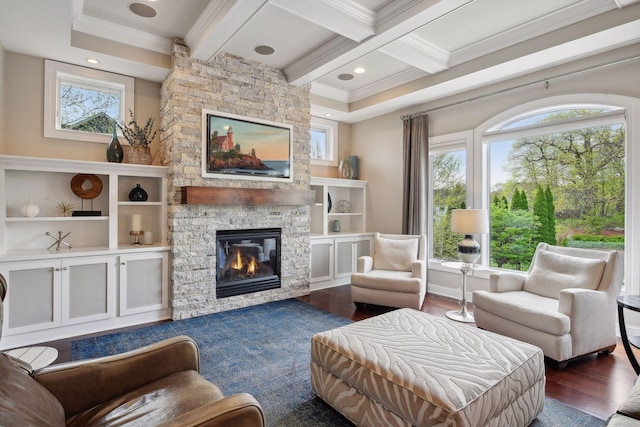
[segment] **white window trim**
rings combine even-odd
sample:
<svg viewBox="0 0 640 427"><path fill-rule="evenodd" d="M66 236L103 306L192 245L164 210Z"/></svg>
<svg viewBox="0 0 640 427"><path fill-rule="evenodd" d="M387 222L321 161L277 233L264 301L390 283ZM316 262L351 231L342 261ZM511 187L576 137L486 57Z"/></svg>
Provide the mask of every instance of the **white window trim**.
<svg viewBox="0 0 640 427"><path fill-rule="evenodd" d="M473 149L474 130L469 130L454 133L429 137L429 156L436 154L458 150L466 150L466 198L465 202L469 207L473 206L473 199L470 184L473 180L469 178L473 176L473 165L471 153ZM433 237L433 197L428 197L428 234ZM440 260L431 257L432 247L428 247L429 259L429 268L435 267L440 265ZM433 182L431 178L428 180L429 194L433 195ZM429 239L429 245L433 244L432 239Z"/></svg>
<svg viewBox="0 0 640 427"><path fill-rule="evenodd" d="M519 105L494 116L474 129L474 140L478 142L474 147L473 161L476 169L483 176L479 177L474 176L473 189L473 194L481 195L482 205L477 207L489 208L490 197L485 170L487 166L485 133L489 130L511 118L530 111L563 104L591 104L596 103L619 106L625 108L626 132L626 145L625 222L625 241L624 262L625 292L629 294L640 294L640 263L634 261L640 256L640 224L631 220L640 216L640 168L633 167L640 159L640 99L618 95L596 94L574 94L545 98Z"/></svg>
<svg viewBox="0 0 640 427"><path fill-rule="evenodd" d="M311 159L310 161L312 165L330 166L338 166L338 122L313 116L312 115L310 122L310 129L320 129L325 131L327 136L327 151L330 151L331 159Z"/></svg>
<svg viewBox="0 0 640 427"><path fill-rule="evenodd" d="M59 102L58 98L60 77L73 80L90 82L92 84L100 83L109 88L117 87L121 90L124 98L120 105L120 121L126 122L129 112L134 110L134 78L93 69L49 60L45 60L44 122L44 137L91 142L109 143L112 135L62 129L59 128Z"/></svg>

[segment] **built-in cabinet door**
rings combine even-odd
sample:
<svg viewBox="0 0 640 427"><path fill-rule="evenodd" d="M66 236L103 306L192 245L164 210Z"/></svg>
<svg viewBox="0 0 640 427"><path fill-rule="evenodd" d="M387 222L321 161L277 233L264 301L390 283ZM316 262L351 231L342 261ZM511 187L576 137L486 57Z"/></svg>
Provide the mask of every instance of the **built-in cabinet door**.
<svg viewBox="0 0 640 427"><path fill-rule="evenodd" d="M324 239L311 239L311 274L310 281L315 282L329 280L333 278L334 255L334 247L333 245L334 239L330 238Z"/></svg>
<svg viewBox="0 0 640 427"><path fill-rule="evenodd" d="M354 257L355 256L353 246L354 242L352 237L343 237L341 238L335 238L335 269L334 278L350 277L354 270L353 267L355 262Z"/></svg>
<svg viewBox="0 0 640 427"><path fill-rule="evenodd" d="M349 277L350 279L351 274L357 270L357 261L360 256L370 255L372 238L369 236L351 236L345 237L335 238L335 271L334 278L337 279Z"/></svg>
<svg viewBox="0 0 640 427"><path fill-rule="evenodd" d="M168 252L148 252L143 253L120 255L120 280L119 285L120 293L120 315L126 315L167 308L168 304Z"/></svg>
<svg viewBox="0 0 640 427"><path fill-rule="evenodd" d="M115 316L115 259L112 255L103 257L82 257L61 261L62 291L62 324L65 325L111 318Z"/></svg>
<svg viewBox="0 0 640 427"><path fill-rule="evenodd" d="M7 263L0 266L0 272L5 278L7 282L7 292L4 303L3 335L10 335L57 327L61 325L60 295L61 279L61 268L59 259L51 261L36 261Z"/></svg>

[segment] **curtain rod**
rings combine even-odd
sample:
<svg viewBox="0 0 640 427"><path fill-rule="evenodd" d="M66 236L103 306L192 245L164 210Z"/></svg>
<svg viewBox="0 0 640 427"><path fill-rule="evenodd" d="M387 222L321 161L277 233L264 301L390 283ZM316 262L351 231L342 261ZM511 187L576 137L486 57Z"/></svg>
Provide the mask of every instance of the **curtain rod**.
<svg viewBox="0 0 640 427"><path fill-rule="evenodd" d="M623 59L616 61L587 68L539 80L510 87L489 93L444 105L423 111L409 114L402 115L400 119L404 120L422 115L425 115L431 112L440 110L478 100L507 92L525 87L543 83L545 84L545 88L548 88L549 82L560 79L570 77L616 65L634 61L640 59L640 55Z"/></svg>

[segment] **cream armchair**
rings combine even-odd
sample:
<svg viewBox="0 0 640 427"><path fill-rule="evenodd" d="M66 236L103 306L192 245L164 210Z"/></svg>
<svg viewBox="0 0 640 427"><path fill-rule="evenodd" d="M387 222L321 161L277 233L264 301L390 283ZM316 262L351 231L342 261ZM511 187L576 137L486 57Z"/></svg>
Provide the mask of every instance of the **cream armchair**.
<svg viewBox="0 0 640 427"><path fill-rule="evenodd" d="M528 273L501 272L490 275L490 291L473 291L474 317L478 327L536 345L542 349L546 357L556 364L557 369L563 369L569 360L587 354L597 352L612 352L616 345L616 299L620 292L623 279L623 260L620 251L610 251L561 247L540 243L537 248Z"/></svg>
<svg viewBox="0 0 640 427"><path fill-rule="evenodd" d="M363 256L358 259L357 272L351 275L351 297L357 307L365 303L400 308L408 307L420 310L427 290L426 235L400 235L376 233L373 240L373 251L371 256Z"/></svg>

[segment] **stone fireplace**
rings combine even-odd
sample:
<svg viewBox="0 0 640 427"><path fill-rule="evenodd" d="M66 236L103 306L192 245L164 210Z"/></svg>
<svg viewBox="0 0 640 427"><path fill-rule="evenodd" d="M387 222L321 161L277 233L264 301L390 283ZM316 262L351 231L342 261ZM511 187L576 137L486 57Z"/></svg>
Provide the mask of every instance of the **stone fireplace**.
<svg viewBox="0 0 640 427"><path fill-rule="evenodd" d="M310 205L304 201L289 201L289 194L299 194L309 190L310 168L308 140L310 121L309 87L290 86L280 71L262 64L223 53L207 62L190 59L188 47L177 39L173 48L173 67L162 85L160 129L162 164L169 168L168 197L168 217L169 239L172 246L171 299L174 319L180 319L309 294L310 250L309 246L310 224ZM276 181L220 178L203 178L201 164L202 142L202 109L213 110L293 125L292 181ZM228 256L223 242L221 247L216 236L227 234L232 236L243 230L279 230L279 260L273 271L278 271L279 285L268 284L262 289L249 289L239 294L219 289L220 280L218 262ZM250 236L229 241L229 245L262 246L262 261L269 259L273 237ZM205 200L185 201L188 188L201 188L221 191ZM231 190L237 196L226 202L223 190ZM264 192L268 197L256 197L257 192ZM270 260L263 267L274 267ZM247 257L251 251L247 250L241 257ZM239 272L228 272L229 277Z"/></svg>

